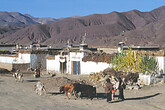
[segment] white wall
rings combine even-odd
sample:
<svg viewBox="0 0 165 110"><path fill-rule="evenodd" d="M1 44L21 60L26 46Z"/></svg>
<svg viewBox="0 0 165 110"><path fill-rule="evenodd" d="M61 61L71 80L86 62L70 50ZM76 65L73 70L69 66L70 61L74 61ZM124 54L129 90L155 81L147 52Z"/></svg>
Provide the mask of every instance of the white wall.
<svg viewBox="0 0 165 110"><path fill-rule="evenodd" d="M51 71L55 72L56 68L55 67L55 59L47 59L46 64L47 64L46 67L47 71Z"/></svg>
<svg viewBox="0 0 165 110"><path fill-rule="evenodd" d="M0 62L3 63L30 63L30 54L23 54L19 53L18 56L19 57L10 57L13 55L9 56L0 56Z"/></svg>
<svg viewBox="0 0 165 110"><path fill-rule="evenodd" d="M163 73L165 73L165 57L161 56L157 57L156 57L158 64L159 71L163 70Z"/></svg>
<svg viewBox="0 0 165 110"><path fill-rule="evenodd" d="M3 63L30 63L30 54L23 54L19 53L18 56L19 57L10 57L13 55L9 56L0 56L0 62Z"/></svg>
<svg viewBox="0 0 165 110"><path fill-rule="evenodd" d="M55 66L55 70L56 72L60 72L60 57L59 59L60 55L56 55L58 56L55 56L55 64L52 66Z"/></svg>
<svg viewBox="0 0 165 110"><path fill-rule="evenodd" d="M4 56L0 56L0 62L3 63L14 63L12 62L17 61L17 57L12 57Z"/></svg>
<svg viewBox="0 0 165 110"><path fill-rule="evenodd" d="M91 62L87 61L89 62L81 62L80 67L81 65L81 74L89 74L93 72L98 72L102 71L107 68L112 66L109 65L111 64L99 62L97 63L98 62L93 62L89 61Z"/></svg>
<svg viewBox="0 0 165 110"><path fill-rule="evenodd" d="M107 68L110 67L110 64L106 63L98 62L99 63L95 62L87 61L89 62L83 62L82 59L85 55L86 57L86 53L84 52L70 52L70 55L67 57L70 58L66 61L69 62L67 66L68 68L68 69L67 73L71 74L72 64L71 66L72 61L80 61L80 74L90 74L92 72L98 72L102 71Z"/></svg>
<svg viewBox="0 0 165 110"><path fill-rule="evenodd" d="M60 72L60 58L59 60L60 55L56 55L55 58L56 59L46 59L46 69L47 71L58 72L56 73Z"/></svg>
<svg viewBox="0 0 165 110"><path fill-rule="evenodd" d="M14 63L30 63L30 55L32 54L28 54L20 53L18 55L17 61Z"/></svg>

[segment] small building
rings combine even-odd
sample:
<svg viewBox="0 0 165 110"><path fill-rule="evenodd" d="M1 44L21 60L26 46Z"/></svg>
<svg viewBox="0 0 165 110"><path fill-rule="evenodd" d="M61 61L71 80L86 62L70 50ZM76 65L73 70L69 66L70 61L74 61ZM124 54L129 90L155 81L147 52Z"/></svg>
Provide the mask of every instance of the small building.
<svg viewBox="0 0 165 110"><path fill-rule="evenodd" d="M102 71L107 68L110 67L110 63L104 62L87 61L83 61L83 59L88 53L92 53L93 52L88 49L88 45L86 44L80 44L78 48L78 46L71 48L68 50L61 51L61 53L57 55L47 56L47 71L58 73L65 73L77 75L84 74L89 74L94 72L98 72ZM93 49L91 50L95 50L96 49ZM98 51L94 51L96 52Z"/></svg>
<svg viewBox="0 0 165 110"><path fill-rule="evenodd" d="M0 54L0 67L3 68L10 70L18 70L16 69L23 70L27 70L29 68L35 69L37 67L43 70L47 69L46 68L46 57L48 53L48 51L44 50L46 51L37 50L33 51L35 50L20 50L18 53L14 54Z"/></svg>

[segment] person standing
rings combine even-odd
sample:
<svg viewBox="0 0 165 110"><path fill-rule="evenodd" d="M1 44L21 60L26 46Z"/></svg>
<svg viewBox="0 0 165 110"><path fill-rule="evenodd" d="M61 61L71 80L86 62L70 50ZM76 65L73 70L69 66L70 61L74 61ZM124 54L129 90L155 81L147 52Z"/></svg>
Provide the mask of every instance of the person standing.
<svg viewBox="0 0 165 110"><path fill-rule="evenodd" d="M107 102L111 101L112 99L112 82L111 84L109 77L107 80L106 78L106 83L103 87L105 88L105 92L107 97Z"/></svg>
<svg viewBox="0 0 165 110"><path fill-rule="evenodd" d="M118 99L120 99L124 100L124 96L123 91L124 87L124 83L120 77L118 78L119 82L119 89L118 87L119 91L119 94Z"/></svg>

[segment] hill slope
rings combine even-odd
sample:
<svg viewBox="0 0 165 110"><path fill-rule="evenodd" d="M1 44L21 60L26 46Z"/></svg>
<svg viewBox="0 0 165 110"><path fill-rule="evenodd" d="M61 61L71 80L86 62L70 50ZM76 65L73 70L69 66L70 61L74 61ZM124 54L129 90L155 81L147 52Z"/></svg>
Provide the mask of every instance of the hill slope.
<svg viewBox="0 0 165 110"><path fill-rule="evenodd" d="M156 45L165 46L164 40L165 20L165 7L163 6L148 12L141 12L137 10L134 10L122 13L114 12L106 14L97 14L81 17L69 18L65 18L61 20L47 24L38 24L30 26L24 27L23 28L16 31L11 31L0 34L0 42L12 42L23 44L29 44L33 41L37 40L43 43L51 45L56 45L61 44L65 45L68 38L71 42L76 43L80 43L83 38L82 37L85 33L86 32L87 33L86 40L89 45L96 45L113 46L118 44L118 42L122 40L121 33L121 31L125 31L125 37L129 38L128 39L127 41L127 45Z"/></svg>

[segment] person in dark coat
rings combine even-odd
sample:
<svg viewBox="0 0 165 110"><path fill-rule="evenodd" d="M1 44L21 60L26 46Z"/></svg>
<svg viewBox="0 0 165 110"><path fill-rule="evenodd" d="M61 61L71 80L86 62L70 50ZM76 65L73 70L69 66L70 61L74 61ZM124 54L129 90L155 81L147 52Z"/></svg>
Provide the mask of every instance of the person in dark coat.
<svg viewBox="0 0 165 110"><path fill-rule="evenodd" d="M106 81L107 82L103 87L105 88L105 92L107 97L107 102L111 101L112 99L112 87L113 87L111 82L110 81L109 77Z"/></svg>
<svg viewBox="0 0 165 110"><path fill-rule="evenodd" d="M34 76L35 78L40 77L40 70L37 66L34 73Z"/></svg>
<svg viewBox="0 0 165 110"><path fill-rule="evenodd" d="M120 99L124 100L124 96L123 91L124 87L124 83L120 77L118 78L119 82L119 89L118 87L119 91L119 94L118 99Z"/></svg>

